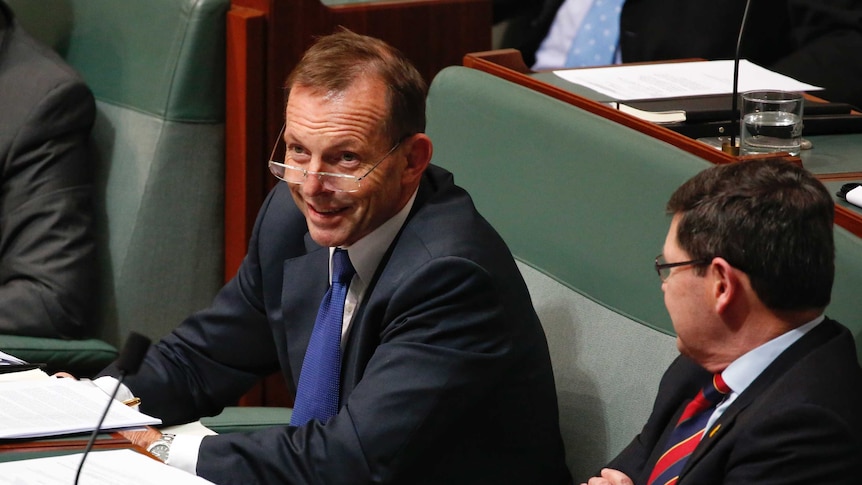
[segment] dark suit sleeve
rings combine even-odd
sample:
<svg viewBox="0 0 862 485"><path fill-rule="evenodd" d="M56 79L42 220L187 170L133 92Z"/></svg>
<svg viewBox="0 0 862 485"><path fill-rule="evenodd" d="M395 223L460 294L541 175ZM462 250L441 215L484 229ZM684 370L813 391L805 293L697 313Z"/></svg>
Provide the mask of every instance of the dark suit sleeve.
<svg viewBox="0 0 862 485"><path fill-rule="evenodd" d="M862 3L857 0L789 0L789 15L791 20L792 38L798 47L789 54L768 67L796 78L828 88L815 94L828 100L849 102L862 108ZM758 28L754 25L748 28Z"/></svg>
<svg viewBox="0 0 862 485"><path fill-rule="evenodd" d="M82 83L68 80L52 88L35 106L12 139L5 158L1 158L0 223L0 333L71 338L84 336L94 322L95 290L95 251L93 238L92 163L87 144L95 113L95 104L91 93ZM21 91L12 95L26 98L31 92L23 85Z"/></svg>
<svg viewBox="0 0 862 485"><path fill-rule="evenodd" d="M519 379L511 372L510 333L505 327L502 308L489 274L471 261L450 257L430 260L399 282L382 316L381 343L374 350L361 379L338 414L324 425L314 421L303 427L284 427L246 435L207 437L202 444L197 473L207 478L227 482L247 480L258 483L316 484L397 483L425 483L415 476L404 476L405 470L415 469L418 459L430 465L443 447L458 446L459 434L474 433L465 417L481 411L474 406L488 397L507 375L515 383ZM423 466L425 474L433 473L433 466Z"/></svg>
<svg viewBox="0 0 862 485"><path fill-rule="evenodd" d="M657 449L663 447L672 422L677 422L676 418L685 405L710 378L709 373L687 358L680 355L668 368L661 380L652 412L642 430L625 449L610 462L607 467L622 471L632 478L636 484L645 483L657 458Z"/></svg>
<svg viewBox="0 0 862 485"><path fill-rule="evenodd" d="M250 239L249 250L235 277L220 290L210 307L188 317L171 333L150 348L138 373L127 377L124 383L142 400L141 411L159 417L165 425L184 423L218 414L225 406L232 405L261 378L278 370L279 365L271 329L268 323L263 295L263 279L258 251L261 215L259 216ZM99 374L117 376L120 370L113 364ZM264 202L261 214L273 205L271 194ZM280 282L274 282L273 286L280 288Z"/></svg>

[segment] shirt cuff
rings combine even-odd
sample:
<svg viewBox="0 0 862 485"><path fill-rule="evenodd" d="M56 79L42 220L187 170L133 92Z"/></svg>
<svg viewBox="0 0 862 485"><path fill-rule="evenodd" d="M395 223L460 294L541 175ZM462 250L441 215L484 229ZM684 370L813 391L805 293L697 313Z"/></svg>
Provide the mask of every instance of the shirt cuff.
<svg viewBox="0 0 862 485"><path fill-rule="evenodd" d="M91 382L105 393L110 396L113 392L119 380L111 376L103 376L91 381ZM121 383L114 400L125 401L133 398L134 396L130 389L124 384ZM138 405L132 408L138 409Z"/></svg>
<svg viewBox="0 0 862 485"><path fill-rule="evenodd" d="M195 475L200 446L204 436L196 435L176 435L171 445L168 457L167 464L171 466Z"/></svg>
<svg viewBox="0 0 862 485"><path fill-rule="evenodd" d="M171 445L167 463L169 465L187 472L196 475L196 467L199 454L199 449L204 436L194 435L191 434L187 435L176 435ZM103 376L91 381L104 392L109 395L113 392L114 388L117 384L118 380L111 376ZM121 383L115 399L122 401L133 398L133 394L129 388Z"/></svg>

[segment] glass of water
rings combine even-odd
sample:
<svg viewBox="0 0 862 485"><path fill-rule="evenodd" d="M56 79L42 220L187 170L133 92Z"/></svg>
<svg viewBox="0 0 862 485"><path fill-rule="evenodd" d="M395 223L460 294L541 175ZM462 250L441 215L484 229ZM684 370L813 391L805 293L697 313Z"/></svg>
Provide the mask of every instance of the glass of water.
<svg viewBox="0 0 862 485"><path fill-rule="evenodd" d="M783 152L787 152L793 155L799 155L801 146L803 125L802 120L804 99L802 93L776 90L746 91L742 96L741 146L742 154L757 154Z"/></svg>

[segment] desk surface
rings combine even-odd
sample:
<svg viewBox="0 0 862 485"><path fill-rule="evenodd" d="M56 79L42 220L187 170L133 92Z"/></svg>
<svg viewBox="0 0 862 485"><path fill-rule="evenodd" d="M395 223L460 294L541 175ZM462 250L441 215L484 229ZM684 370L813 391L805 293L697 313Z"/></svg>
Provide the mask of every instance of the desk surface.
<svg viewBox="0 0 862 485"><path fill-rule="evenodd" d="M843 134L839 135L823 135L806 137L813 143L813 149L803 151L800 155L803 165L809 170L819 176L826 176L830 178L842 177L850 179L862 178L862 134ZM538 72L528 75L532 78L597 102L609 102L614 100L605 95L583 86L566 81L552 72Z"/></svg>
<svg viewBox="0 0 862 485"><path fill-rule="evenodd" d="M730 163L747 157L734 157L704 143L681 135L657 124L644 121L616 110L605 104L613 99L589 88L566 81L552 72L532 72L524 64L519 51L512 49L467 54L464 59L465 66L481 70L579 107L664 141L713 163ZM862 209L838 198L835 194L842 184L855 181L862 182L862 134L843 134L839 135L823 135L806 137L813 143L813 148L802 152L799 157L782 157L796 163L800 163L824 182L836 201L836 223L857 236L862 237Z"/></svg>

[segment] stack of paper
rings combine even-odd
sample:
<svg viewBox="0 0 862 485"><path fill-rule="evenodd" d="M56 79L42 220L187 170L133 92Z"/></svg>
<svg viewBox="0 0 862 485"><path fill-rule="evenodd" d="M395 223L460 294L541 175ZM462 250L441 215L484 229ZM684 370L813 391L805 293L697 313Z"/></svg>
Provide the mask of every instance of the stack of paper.
<svg viewBox="0 0 862 485"><path fill-rule="evenodd" d="M716 61L680 62L613 66L604 68L576 69L555 71L556 75L570 82L584 86L620 101L688 97L731 93L733 89L734 60ZM818 90L822 88L802 82L762 67L745 60L741 60L739 66L738 92L764 89L794 91Z"/></svg>
<svg viewBox="0 0 862 485"><path fill-rule="evenodd" d="M93 431L109 401L109 396L88 381L80 381L69 379L48 378L42 379L8 382L0 382L0 439L17 438L33 438ZM109 430L161 424L161 420L139 412L115 400L111 400L111 405L101 429Z"/></svg>

